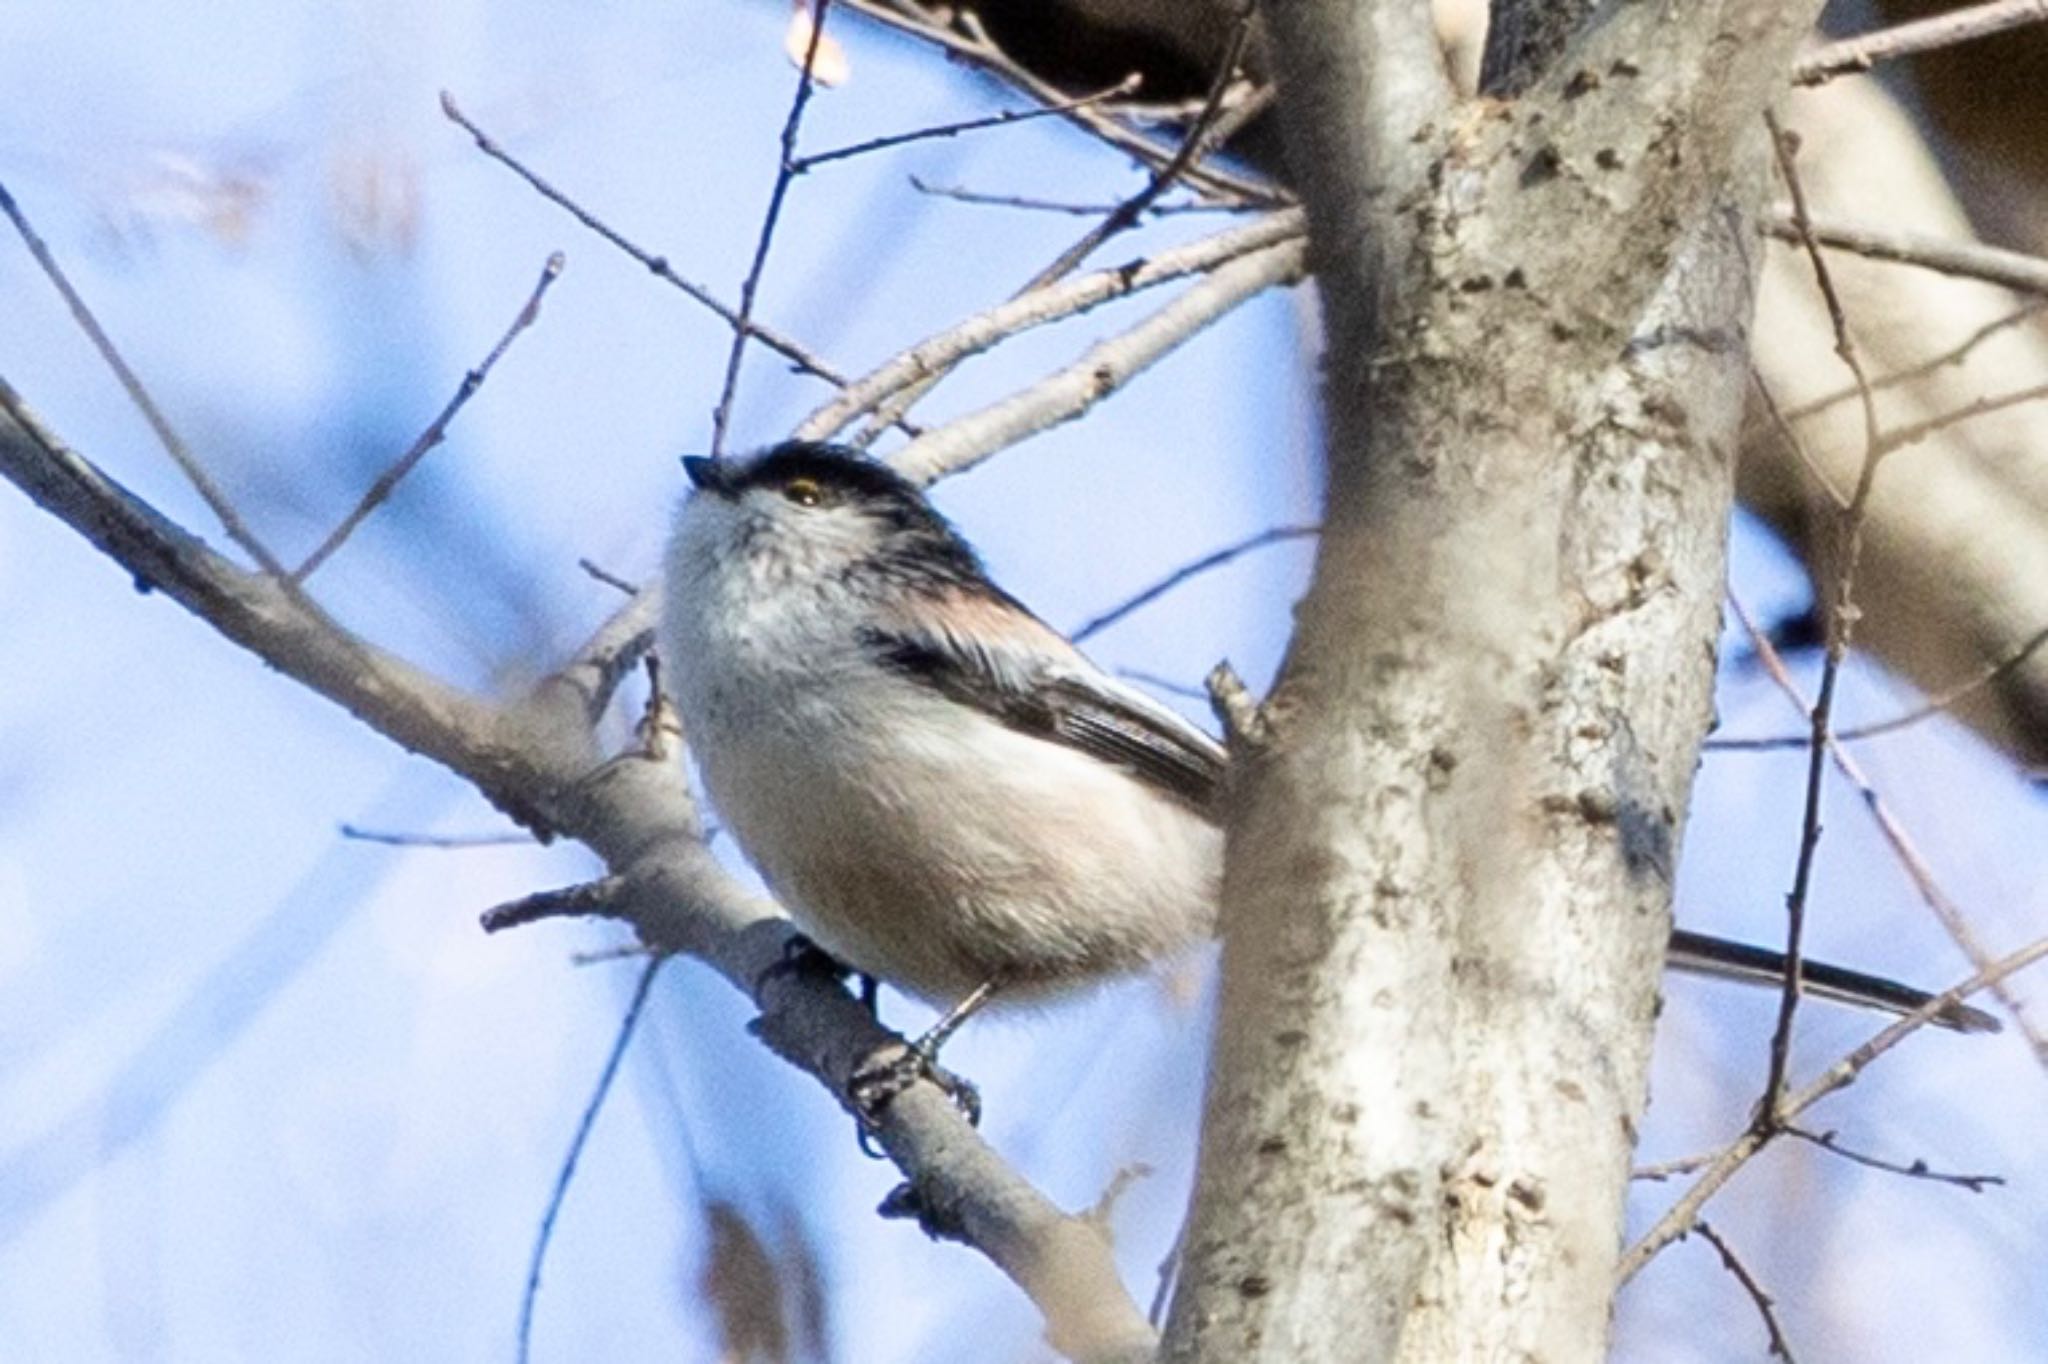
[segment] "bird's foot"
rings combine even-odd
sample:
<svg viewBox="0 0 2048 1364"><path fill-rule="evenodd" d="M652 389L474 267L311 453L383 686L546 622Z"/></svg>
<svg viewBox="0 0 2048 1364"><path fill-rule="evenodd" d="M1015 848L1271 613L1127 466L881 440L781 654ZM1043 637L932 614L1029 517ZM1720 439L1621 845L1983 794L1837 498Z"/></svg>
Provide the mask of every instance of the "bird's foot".
<svg viewBox="0 0 2048 1364"><path fill-rule="evenodd" d="M946 1094L972 1125L979 1125L982 1109L979 1091L971 1082L937 1065L935 1040L930 1032L913 1044L885 1046L864 1060L849 1079L847 1092L866 1130L872 1127L894 1099L919 1081L930 1081Z"/></svg>
<svg viewBox="0 0 2048 1364"><path fill-rule="evenodd" d="M814 974L842 983L853 973L852 968L832 956L804 934L793 933L784 941L779 958L763 969L755 980L755 993L757 997L769 982L786 976Z"/></svg>
<svg viewBox="0 0 2048 1364"><path fill-rule="evenodd" d="M876 978L837 959L804 934L794 933L784 942L780 956L757 976L755 983L756 997L770 981L789 975L816 974L843 985L850 979L857 981L859 999L871 1018L879 1020L879 983Z"/></svg>

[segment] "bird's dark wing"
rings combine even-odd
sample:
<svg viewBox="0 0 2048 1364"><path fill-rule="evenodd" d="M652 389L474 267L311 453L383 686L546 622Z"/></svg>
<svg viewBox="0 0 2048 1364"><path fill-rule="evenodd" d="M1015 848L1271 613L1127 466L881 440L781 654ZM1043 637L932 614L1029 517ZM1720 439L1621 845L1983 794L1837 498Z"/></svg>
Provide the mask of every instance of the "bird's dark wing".
<svg viewBox="0 0 2048 1364"><path fill-rule="evenodd" d="M1787 963L1783 953L1684 930L1673 930L1666 963L1673 969L1772 987L1782 987ZM1935 998L1931 994L1897 982L1810 959L1802 964L1801 980L1804 991L1817 997L1900 1015L1914 1012ZM1932 1015L1935 1024L1961 1032L1998 1032L2001 1026L1996 1018L1968 1005L1953 1002Z"/></svg>
<svg viewBox="0 0 2048 1364"><path fill-rule="evenodd" d="M976 624L968 612L986 612L985 629L880 628L867 631L863 639L882 662L957 702L979 710L1021 732L1070 747L1115 765L1206 817L1213 817L1225 769L1225 752L1217 742L1171 710L1100 672L1055 632L1008 601L1000 611L965 598L953 605L964 626ZM988 643L997 624L1013 639L1020 619L1042 634L1016 640L1015 646Z"/></svg>

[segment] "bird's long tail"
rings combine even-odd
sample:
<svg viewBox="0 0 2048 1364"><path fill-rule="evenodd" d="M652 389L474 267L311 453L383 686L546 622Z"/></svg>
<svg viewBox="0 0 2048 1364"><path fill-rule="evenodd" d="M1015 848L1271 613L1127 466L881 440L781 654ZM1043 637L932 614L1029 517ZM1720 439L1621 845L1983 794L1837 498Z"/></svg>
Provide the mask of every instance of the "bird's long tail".
<svg viewBox="0 0 2048 1364"><path fill-rule="evenodd" d="M1673 969L1773 988L1782 988L1787 962L1783 953L1684 930L1673 930L1666 961ZM1836 1002L1902 1015L1918 1010L1936 996L1901 983L1809 959L1801 964L1804 993ZM1954 1001L1933 1015L1932 1023L1963 1033L2000 1032L2000 1021L1984 1011Z"/></svg>

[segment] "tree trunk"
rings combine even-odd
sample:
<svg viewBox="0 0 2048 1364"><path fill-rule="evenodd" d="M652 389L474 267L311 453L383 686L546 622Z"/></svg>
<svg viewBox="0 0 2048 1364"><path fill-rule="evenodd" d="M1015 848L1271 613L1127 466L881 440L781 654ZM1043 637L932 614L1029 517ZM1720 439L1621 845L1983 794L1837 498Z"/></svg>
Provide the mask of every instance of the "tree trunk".
<svg viewBox="0 0 2048 1364"><path fill-rule="evenodd" d="M1279 685L1239 745L1225 888L1223 1001L1196 1200L1165 1356L1173 1360L1596 1359L1603 1353L1635 1123L1642 1106L1678 838L1710 701L1734 453L1745 385L1764 109L1815 7L1749 3L1609 6L1515 105L1453 107L1435 70L1424 4L1293 2L1267 5L1291 164L1301 168L1327 333L1328 508L1320 558Z"/></svg>

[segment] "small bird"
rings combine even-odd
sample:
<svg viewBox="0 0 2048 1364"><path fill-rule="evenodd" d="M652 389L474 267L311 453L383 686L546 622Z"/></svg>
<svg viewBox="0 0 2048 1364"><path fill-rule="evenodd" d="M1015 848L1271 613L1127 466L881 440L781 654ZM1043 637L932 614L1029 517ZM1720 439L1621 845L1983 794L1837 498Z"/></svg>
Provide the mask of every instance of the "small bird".
<svg viewBox="0 0 2048 1364"><path fill-rule="evenodd" d="M747 458L683 460L696 491L684 502L667 555L661 651L667 684L718 815L807 936L840 963L952 1011L944 1030L992 996L1006 1003L1038 999L1140 969L1213 934L1222 859L1218 809L1227 756L1219 743L1178 714L1114 679L989 579L973 549L910 483L884 465L843 447L792 440ZM1781 953L1678 930L1669 946L1671 967L1778 987L1787 964ZM1903 1014L1931 997L1894 981L1807 961L1802 984L1814 996ZM1958 1031L1997 1030L1990 1015L1956 1003L1934 1020Z"/></svg>

